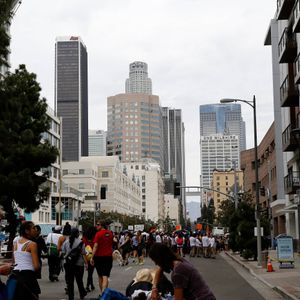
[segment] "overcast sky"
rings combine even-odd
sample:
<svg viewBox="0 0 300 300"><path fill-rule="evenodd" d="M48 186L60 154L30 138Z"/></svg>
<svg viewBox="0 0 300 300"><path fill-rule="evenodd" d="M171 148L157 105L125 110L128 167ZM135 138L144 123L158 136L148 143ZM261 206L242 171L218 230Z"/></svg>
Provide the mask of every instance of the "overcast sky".
<svg viewBox="0 0 300 300"><path fill-rule="evenodd" d="M106 104L108 96L125 92L125 80L129 74L129 64L134 61L145 61L148 65L148 70L153 86L153 94L158 95L162 106L182 109L185 126L186 176L188 185L199 185L200 164L199 143L199 105L203 104L218 103L220 98L237 98L251 100L255 93L257 101L258 140L263 137L274 119L273 112L272 70L271 63L271 48L264 46L264 39L271 19L275 14L277 0L207 0L24 0L12 21L11 61L13 69L22 63L26 64L29 71L36 73L42 88L42 96L46 97L50 106L54 108L54 55L55 37L60 36L77 35L81 37L87 47L89 64L89 129L106 129ZM242 104L242 114L246 123L247 139L247 147L253 147L253 111L250 106Z"/></svg>

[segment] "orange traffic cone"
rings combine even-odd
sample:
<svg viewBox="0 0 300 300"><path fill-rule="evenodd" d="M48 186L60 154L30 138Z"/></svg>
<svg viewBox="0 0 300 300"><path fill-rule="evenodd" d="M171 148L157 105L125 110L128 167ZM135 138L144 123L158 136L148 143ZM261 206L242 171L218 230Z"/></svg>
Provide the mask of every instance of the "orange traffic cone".
<svg viewBox="0 0 300 300"><path fill-rule="evenodd" d="M270 258L268 258L267 268L267 272L273 272L274 271Z"/></svg>

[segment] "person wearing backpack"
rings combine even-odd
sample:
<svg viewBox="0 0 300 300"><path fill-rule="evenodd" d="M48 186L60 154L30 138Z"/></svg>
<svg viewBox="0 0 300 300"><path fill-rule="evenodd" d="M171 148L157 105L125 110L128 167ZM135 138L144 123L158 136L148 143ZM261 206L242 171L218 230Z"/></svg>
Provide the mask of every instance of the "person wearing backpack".
<svg viewBox="0 0 300 300"><path fill-rule="evenodd" d="M83 284L84 266L87 266L87 262L85 254L86 254L85 247L84 243L79 239L79 230L76 228L72 228L70 237L63 243L61 252L64 256L65 260L64 267L66 274L66 283L68 291L68 300L74 300L74 278L77 284L80 296L80 299L84 299L87 294Z"/></svg>

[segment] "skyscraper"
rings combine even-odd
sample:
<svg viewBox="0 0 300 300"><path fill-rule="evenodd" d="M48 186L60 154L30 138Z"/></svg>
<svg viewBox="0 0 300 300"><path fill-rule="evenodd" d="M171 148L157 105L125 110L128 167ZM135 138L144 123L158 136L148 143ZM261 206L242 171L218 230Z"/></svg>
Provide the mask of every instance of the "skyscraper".
<svg viewBox="0 0 300 300"><path fill-rule="evenodd" d="M126 93L140 93L150 95L152 94L152 82L150 78L148 78L148 67L146 63L137 61L132 63L131 63L129 67L129 77L130 78L126 79L125 88Z"/></svg>
<svg viewBox="0 0 300 300"><path fill-rule="evenodd" d="M172 192L172 187L174 182L179 182L181 187L186 185L185 174L185 158L184 135L184 124L182 121L182 111L179 109L172 109L167 107L163 107L162 110L163 138L163 163L164 161L163 167L165 175L165 185L166 193ZM183 188L181 191L180 202L182 205L182 210L184 216L186 213L186 202L185 191Z"/></svg>
<svg viewBox="0 0 300 300"><path fill-rule="evenodd" d="M106 132L102 130L89 130L89 156L105 156L106 154Z"/></svg>
<svg viewBox="0 0 300 300"><path fill-rule="evenodd" d="M56 39L55 52L55 109L59 117L62 117L62 161L78 161L81 156L88 156L88 78L87 55L87 50L80 37L76 36L70 36L68 37L59 37Z"/></svg>
<svg viewBox="0 0 300 300"><path fill-rule="evenodd" d="M231 103L233 104L212 104L200 105L200 136L206 136L214 134L227 134L236 135L239 137L240 151L246 150L246 144L245 123L242 118L241 111L241 104Z"/></svg>
<svg viewBox="0 0 300 300"><path fill-rule="evenodd" d="M161 128L162 118L159 97L151 94L151 80L146 84L147 88L141 88L140 82L129 78L130 84L128 83L130 87L129 92L108 97L107 102L107 155L118 155L122 162L127 162L138 161L142 158L151 158L155 160L162 166L162 135ZM145 63L137 63L147 71ZM137 62L131 64L132 69Z"/></svg>

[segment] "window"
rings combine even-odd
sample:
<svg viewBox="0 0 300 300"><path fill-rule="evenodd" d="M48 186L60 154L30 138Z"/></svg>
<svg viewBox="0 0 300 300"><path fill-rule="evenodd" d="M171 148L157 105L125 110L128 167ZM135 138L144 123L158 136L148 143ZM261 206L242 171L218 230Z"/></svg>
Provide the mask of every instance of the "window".
<svg viewBox="0 0 300 300"><path fill-rule="evenodd" d="M64 169L63 172L63 176L68 174L68 170Z"/></svg>
<svg viewBox="0 0 300 300"><path fill-rule="evenodd" d="M105 178L109 177L109 172L107 171L102 171L102 177Z"/></svg>
<svg viewBox="0 0 300 300"><path fill-rule="evenodd" d="M79 174L81 175L85 174L85 170L83 169L79 169Z"/></svg>
<svg viewBox="0 0 300 300"><path fill-rule="evenodd" d="M101 200L105 200L106 199L107 185L101 185L100 192L100 198Z"/></svg>
<svg viewBox="0 0 300 300"><path fill-rule="evenodd" d="M83 183L79 183L79 189L84 189L85 188L85 184Z"/></svg>

